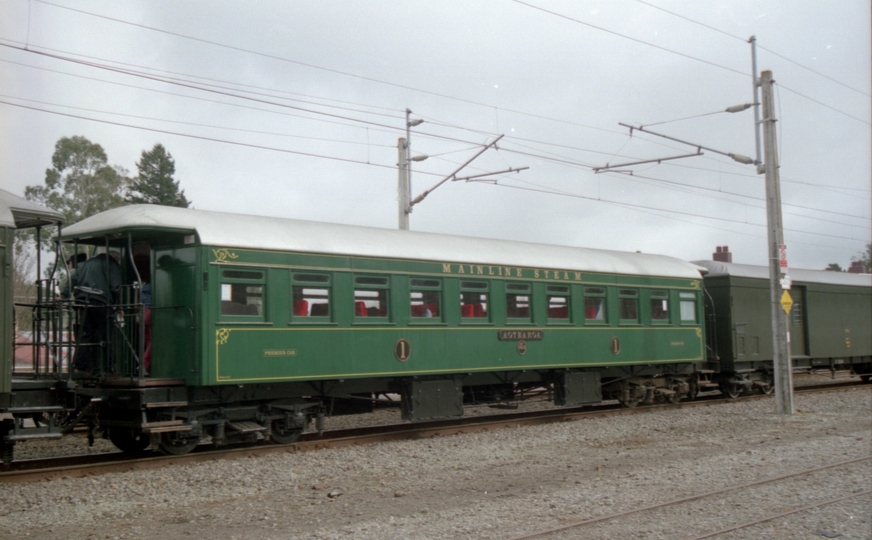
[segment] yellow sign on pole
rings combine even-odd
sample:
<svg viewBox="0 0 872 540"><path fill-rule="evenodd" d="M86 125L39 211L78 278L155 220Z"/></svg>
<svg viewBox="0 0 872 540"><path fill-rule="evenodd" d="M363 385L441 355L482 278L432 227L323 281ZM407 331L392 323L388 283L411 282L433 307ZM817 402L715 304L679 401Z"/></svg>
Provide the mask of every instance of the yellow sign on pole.
<svg viewBox="0 0 872 540"><path fill-rule="evenodd" d="M786 314L789 314L791 309L793 305L793 301L790 295L787 290L784 290L781 300L781 304Z"/></svg>

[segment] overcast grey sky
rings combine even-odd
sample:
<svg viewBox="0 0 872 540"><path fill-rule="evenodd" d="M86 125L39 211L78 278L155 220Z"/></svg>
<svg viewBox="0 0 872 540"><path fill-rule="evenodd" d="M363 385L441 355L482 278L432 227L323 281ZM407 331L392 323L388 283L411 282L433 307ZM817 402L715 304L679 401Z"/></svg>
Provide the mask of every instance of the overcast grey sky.
<svg viewBox="0 0 872 540"><path fill-rule="evenodd" d="M786 243L791 267L822 268L832 261L845 266L870 240L870 4L868 0L812 1L531 0L262 2L196 1L0 0L0 185L21 196L26 185L42 184L57 139L79 134L104 147L111 163L135 172L140 153L160 141L176 160L176 176L195 208L397 228L397 139L405 134L405 108L426 122L412 129L412 153L432 156L412 168L415 195L437 183L500 133L499 150L488 150L460 174L477 174L527 166L523 172L491 177L498 183L449 182L435 190L410 216L413 230L663 254L689 260L709 258L716 245L729 245L737 263L766 264L764 184L753 168L707 151L703 156L631 167L633 174L594 174L592 167L692 153L695 149L623 128L618 123L650 125L653 130L719 150L755 156L753 112L708 114L752 100L750 36L758 38L758 68L774 73Z"/></svg>

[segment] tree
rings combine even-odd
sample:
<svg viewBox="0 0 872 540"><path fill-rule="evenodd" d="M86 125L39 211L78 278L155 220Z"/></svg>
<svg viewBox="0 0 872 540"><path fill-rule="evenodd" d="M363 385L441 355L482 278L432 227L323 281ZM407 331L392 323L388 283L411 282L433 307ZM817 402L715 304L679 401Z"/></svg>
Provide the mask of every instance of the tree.
<svg viewBox="0 0 872 540"><path fill-rule="evenodd" d="M46 170L45 184L25 187L25 197L29 200L56 210L63 214L67 225L74 223L95 214L124 204L123 194L129 181L126 170L121 167L108 165L105 151L99 144L93 143L82 136L62 137L57 141L52 159L53 168Z"/></svg>
<svg viewBox="0 0 872 540"><path fill-rule="evenodd" d="M126 170L121 167L108 165L105 150L98 144L93 143L82 135L58 139L52 158L52 168L46 170L44 185L34 185L25 187L25 197L31 201L58 211L64 215L66 225L72 224L92 215L124 204L123 194L129 181ZM17 258L32 247L35 240L35 230L16 231ZM32 277L33 269L17 265L13 268L15 282L26 284ZM50 243L51 231L43 228L39 240L42 249L54 250ZM63 258L72 254L72 248L65 245ZM43 268L47 274L50 268Z"/></svg>
<svg viewBox="0 0 872 540"><path fill-rule="evenodd" d="M140 161L136 164L139 172L138 176L132 181L126 201L133 204L153 204L186 208L190 206L190 202L185 198L184 190L179 191L179 182L174 180L175 166L173 158L159 142L149 151L143 151Z"/></svg>
<svg viewBox="0 0 872 540"><path fill-rule="evenodd" d="M866 273L872 273L872 242L866 245L866 250L857 254L856 256L852 257L852 261L858 261L862 262L865 268Z"/></svg>
<svg viewBox="0 0 872 540"><path fill-rule="evenodd" d="M838 263L831 263L823 270L829 271L842 272L843 270Z"/></svg>
<svg viewBox="0 0 872 540"><path fill-rule="evenodd" d="M33 303L36 298L35 270L36 266L36 252L33 248L33 238L16 231L13 241L13 301L17 303ZM32 322L32 315L30 310L15 308L15 321L18 331L30 331Z"/></svg>

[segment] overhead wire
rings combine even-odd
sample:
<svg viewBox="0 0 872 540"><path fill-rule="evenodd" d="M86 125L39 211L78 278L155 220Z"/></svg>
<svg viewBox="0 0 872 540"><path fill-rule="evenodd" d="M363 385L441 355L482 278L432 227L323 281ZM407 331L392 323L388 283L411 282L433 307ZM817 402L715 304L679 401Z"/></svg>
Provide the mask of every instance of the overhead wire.
<svg viewBox="0 0 872 540"><path fill-rule="evenodd" d="M467 103L481 106L492 107L491 105L476 101L413 87L392 82L294 60L253 50L195 37L150 26L132 22L42 0L33 0L39 3L122 24L215 46L303 66L309 68L360 79ZM664 47L570 17L520 0L512 0L516 3L535 9L614 35L661 50L745 76L744 72L671 49ZM503 108L503 110L532 117L598 130L602 129L595 126L591 126L522 111ZM869 124L863 120L813 99L797 91L791 90L798 95L848 117Z"/></svg>
<svg viewBox="0 0 872 540"><path fill-rule="evenodd" d="M858 191L868 193L872 190L863 188L855 188L835 186L828 184L823 185L797 180L789 177L781 176L781 182L786 183L802 185L835 192L843 195L847 195L853 197L857 196L840 192L842 191ZM722 174L752 179L757 179L760 175L728 171L716 171L711 169L673 162L666 162L662 165L668 166L710 172L715 172Z"/></svg>
<svg viewBox="0 0 872 540"><path fill-rule="evenodd" d="M255 107L238 103L233 103L173 92L129 84L120 82L61 71L39 66L34 66L22 63L4 59L0 59L0 62L4 62L49 72L122 87L187 99L226 106L291 117L313 119L309 116L270 109ZM348 127L361 127L356 125L332 120L320 119L316 120L325 123L331 123ZM395 127L391 127L377 130L387 133L394 133L401 128ZM4 45L0 42L0 46Z"/></svg>
<svg viewBox="0 0 872 540"><path fill-rule="evenodd" d="M126 24L130 24L134 26L138 26L152 30L166 33L179 36L198 41L201 41L205 43L209 43L214 45L227 47L231 49L239 50L268 57L289 61L294 63L298 63L302 65L306 65L308 67L315 67L319 69L326 69L329 71L335 71L328 68L322 68L319 66L311 66L311 65L268 55L234 47L217 43L190 37L149 27L145 27L144 25L139 25L134 23L130 23L116 19L111 18L82 11L50 3L43 0L36 0L39 2L61 8L65 9L69 9L80 12ZM309 113L320 114L326 114L330 116L336 116L352 122L363 122L359 119L345 117L342 117L338 115L331 115L328 113L324 113L320 111L314 111L302 109ZM171 84L181 84L182 86L186 86L190 88L195 88L202 91L210 91L209 89L205 89L201 87L195 87L185 83L174 82L170 80L161 80L162 82L167 82ZM304 155L309 155L317 157L324 157L328 159L338 159L342 161L350 161L354 162L354 160L349 160L342 158L334 158L330 156L322 156L313 154L291 151L288 152L294 153L298 153ZM234 143L230 141L217 141L220 142L229 142L232 144L241 144L244 146L253 146L259 148L271 149L281 151L287 151L287 150L271 148L267 147L263 147L256 145L247 145L243 143ZM571 162L567 160L564 160L565 163L575 166L589 167L590 166L581 163ZM549 118L538 115L534 115L518 111L512 111L510 110L508 111L522 114L526 114L530 116L545 118L551 120L555 120ZM672 52L686 56L681 53L660 47L646 42L641 42L643 43ZM182 136L189 136L185 134L175 133L160 130L152 130L155 131L169 133ZM537 9L543 9L531 5L524 2L520 2L519 0L515 0L516 2L533 7ZM120 70L119 72L136 75L137 76L142 76L142 74L129 73L127 70ZM555 162L555 158L552 157L538 156L544 159L549 159ZM218 140L216 139L201 137L193 136L196 138L200 138L208 140ZM397 129L392 126L386 126L382 125L381 127L392 129ZM128 126L140 129L151 129L138 126ZM734 71L741 74L742 73L723 66L717 66ZM255 101L259 101L257 99L248 97L243 97L243 99L251 99ZM269 103L275 105L288 107L287 105L281 104ZM623 37L628 37L628 39L633 39L636 41L641 41L633 38L629 38L628 36L624 36L616 33L617 35L621 35ZM571 19L582 24L587 24L587 23L573 19ZM337 72L342 74L347 75L355 76L356 75L339 72ZM611 33L615 33L601 28L595 27L597 28ZM387 84L391 84L384 81L380 81L376 80L375 82L381 82ZM56 114L63 114L61 113L56 113L52 111L43 111L46 112L50 112ZM90 119L84 118L87 120L99 121L101 120ZM373 123L371 124L379 127L379 124ZM448 96L440 95L443 97L449 97L453 98L452 96ZM468 101L460 98L456 98L462 101ZM112 123L117 125L121 125L121 124L110 122L106 123ZM234 97L241 97L236 95L230 94ZM89 65L90 63L85 62L84 65ZM16 106L15 104L6 103L10 105ZM591 126L587 126L581 125L584 127L593 127ZM365 77L360 77L369 80L371 80ZM159 78L154 78L154 80L159 80ZM31 49L27 52L33 52ZM594 26L589 24L587 26ZM699 59L693 58L696 60L701 60ZM357 112L363 112L361 111L354 111ZM542 11L548 11L547 9ZM48 56L54 56L53 54ZM146 78L150 78L147 75ZM218 92L220 94L224 92ZM296 108L295 106L290 108ZM66 116L72 116L71 114ZM99 66L93 66L96 67L101 67ZM596 129L601 129L599 128L593 128ZM480 103L472 102L478 104ZM570 122L569 122L571 124L575 124ZM537 143L540 141L536 141Z"/></svg>
<svg viewBox="0 0 872 540"><path fill-rule="evenodd" d="M402 131L402 127L316 110L244 95L225 90L199 86L193 83L171 79L165 79L160 77L134 71L58 55L31 49L24 49L6 44L0 42L0 47L6 47L40 55L54 59L73 63L125 75L132 76L181 87L259 103L344 120L375 127L379 127L393 132ZM476 142L430 133L418 133L423 136L459 142L466 144L477 144ZM109 81L104 81L125 86L131 86ZM190 96L182 96L194 99L203 99ZM224 103L232 106L236 105Z"/></svg>
<svg viewBox="0 0 872 540"><path fill-rule="evenodd" d="M556 162L560 162L573 165L578 165L587 168L592 168L590 164L559 159L552 156L544 156L528 153L514 151L517 153L525 154L531 156L550 160ZM238 131L243 131L255 133L265 133L254 130L246 130L235 128L226 128L219 126L207 126L200 124L164 120L164 121L189 125L198 125L201 127L209 127L223 129L234 129ZM150 119L147 117L132 115L128 115L117 113L106 113L142 119ZM85 110L91 112L107 112L105 111L97 111L93 109L87 109L72 107L74 109ZM272 135L291 136L289 135L272 133ZM58 106L57 104L51 104L43 102L38 102L40 103ZM732 195L741 196L740 194L731 193ZM21 98L25 101L35 101L33 100L28 100ZM190 85L184 85L186 86L190 88ZM366 143L357 143L361 145ZM389 126L380 126L383 127L391 127ZM420 135L428 135L423 133ZM317 138L309 138L317 140Z"/></svg>
<svg viewBox="0 0 872 540"><path fill-rule="evenodd" d="M386 165L339 157L267 146L220 139L213 137L209 137L135 125L92 118L34 107L0 100L0 104L33 110L46 113L122 127L147 131L195 139L228 144L257 149L274 151L304 156L378 167L396 170L396 166Z"/></svg>
<svg viewBox="0 0 872 540"><path fill-rule="evenodd" d="M798 91L792 89L780 83L775 82L777 85L787 91L795 95L803 98L842 115L867 125L872 126L872 122L852 115L822 102Z"/></svg>
<svg viewBox="0 0 872 540"><path fill-rule="evenodd" d="M538 6L522 0L511 0L514 2L542 12L586 26L610 34L644 45L702 63L744 76L748 76L748 74L739 70L687 54L621 33L577 19L561 13Z"/></svg>
<svg viewBox="0 0 872 540"><path fill-rule="evenodd" d="M170 84L179 84L183 86L192 87L191 85L181 81L173 81L173 79L166 79L155 77L145 74L134 72L124 69L120 70L111 66L107 66L98 64L94 64L90 62L85 62L74 59L46 53L41 53L32 49L25 49L17 47L12 47L18 49L25 50L28 52L36 52L39 54L46 54L51 57L82 64L103 69L107 69L111 71L116 71L130 75L137 76L141 76L162 82ZM84 12L83 10L78 10L64 6L58 6L49 2L45 2L42 0L37 0L46 4L71 10L102 18L106 18L114 21L126 23L126 21L122 21L118 19L111 18L96 14L88 12ZM297 109L316 114L330 114L328 113L324 113L320 111L314 111L307 109L301 108ZM363 122L363 120L356 119L335 115L338 117L347 119L348 121L359 122ZM151 27L146 27L143 25L138 25L135 23L127 23L135 26L142 26L148 29L158 31L162 31ZM386 129L397 130L394 126L381 126ZM471 144L471 141L458 141L463 143ZM235 97L240 98L241 96L234 94L229 94ZM604 131L609 131L613 133L618 133L620 132L609 130L603 130ZM363 111L355 110L355 112L363 112L367 113L367 111ZM287 106L285 105L272 103L275 105L282 106ZM421 135L426 136L434 136L422 133ZM809 184L810 186L819 187L815 184ZM10 48L11 46L0 43L0 45L4 45ZM592 150L581 150L591 152L596 152ZM30 66L39 69L46 69L44 68L39 68L35 66ZM237 84L235 83L228 83L225 81L220 81L229 84ZM202 87L196 87L197 89L204 90ZM284 99L292 99L290 98L281 98ZM174 32L170 34L176 35ZM597 152L600 153L607 154L603 152ZM244 86L251 86L249 85L241 85ZM592 127L590 126L583 126L586 127ZM261 89L261 87L255 87ZM207 88L206 91L210 91ZM176 93L171 95L177 95ZM243 99L249 99L248 97ZM372 114L378 114L377 112ZM193 39L198 39L196 38L190 38ZM380 125L378 124L372 124L375 125ZM135 66L138 67L142 66Z"/></svg>
<svg viewBox="0 0 872 540"><path fill-rule="evenodd" d="M764 209L765 206L749 205L747 201L730 199L698 192L707 191L723 195L756 201L765 201L765 197L757 197L750 195L720 190L703 186L696 186L633 173L635 174L629 175L620 174L618 178L648 185L658 185L673 190L735 204L740 204L753 209ZM827 219L809 215L785 210L785 214L833 224L861 229L865 228L865 226ZM502 147L499 151L520 154L543 158L554 162L579 168L587 169L588 166L575 162L517 151ZM864 216L847 215L842 212L834 212L821 210L788 203L782 203L783 206L830 213L843 217L854 217L868 221L872 220ZM799 229L788 229L794 232L813 234L823 234L812 231L807 231ZM511 177L513 181L524 182L523 180ZM648 207L654 210L669 211L652 207ZM722 219L713 216L712 219ZM836 238L848 238L836 236Z"/></svg>
<svg viewBox="0 0 872 540"><path fill-rule="evenodd" d="M716 111L689 116L658 122L639 124L645 127L655 126L681 121L693 119L700 118L717 114L727 113L725 110Z"/></svg>
<svg viewBox="0 0 872 540"><path fill-rule="evenodd" d="M514 2L549 14L564 19L620 37L689 59L748 77L748 74L726 66L671 49L599 26L595 25L567 15L532 4L522 0L511 0ZM820 101L794 90L784 87L788 90L800 96L826 108L850 118L868 125L872 125L870 122L835 108Z"/></svg>
<svg viewBox="0 0 872 540"><path fill-rule="evenodd" d="M157 28L83 10L57 4L43 0L34 0L40 3L119 23L196 41L233 50L297 64L307 67L359 78L375 82L426 93L479 105L488 106L487 104L432 92L338 70L328 68L247 49ZM664 47L595 25L519 0L512 1L559 17L662 50L740 74L744 74L740 71ZM683 19L724 34L737 39L741 38L641 0L636 1ZM848 117L869 124L866 121L834 108L799 92L786 87L786 89L800 96ZM510 111L517 113L543 118L547 118L532 114L521 111ZM804 66L773 52L775 54L802 67ZM823 77L828 77L813 70L805 68ZM587 128L600 129L593 126L580 125ZM548 118L549 120L564 121L560 119ZM858 90L848 87L854 91Z"/></svg>
<svg viewBox="0 0 872 540"><path fill-rule="evenodd" d="M241 52L322 71L412 91L465 103L492 108L492 105L477 101L414 87L313 64L217 42L128 21L53 3L45 0L33 0L40 3L110 21L206 44ZM519 110L506 108L501 108L502 110L522 115L589 129L607 131L602 128L587 125L559 118L555 118Z"/></svg>
<svg viewBox="0 0 872 540"><path fill-rule="evenodd" d="M615 156L631 159L643 159L637 156L630 156L617 153L600 151L561 143L526 138L511 134L506 134L500 148L506 148L505 144L512 143L527 149L540 152L548 152L545 150L516 142L521 141L551 147L602 155L611 157ZM781 182L802 185L835 193L846 196L857 197L843 191L854 191L869 193L871 189L826 185L798 180L789 177L781 176ZM574 160L549 152L551 158L540 154L515 150L508 150L512 152L564 164L577 165L584 168L592 169L595 165ZM662 163L667 166L725 174L758 180L759 175L742 172L726 171L688 165L671 161ZM418 115L427 119L428 124L438 125L496 137L496 133L468 128L450 123L439 121L425 115ZM704 154L703 159L711 159L722 165L726 165L741 170L747 170L746 166L709 157ZM637 134L635 138L674 149L674 145L665 144L658 140L641 137ZM613 131L613 133L622 134L623 132ZM629 141L629 136L625 142Z"/></svg>
<svg viewBox="0 0 872 540"><path fill-rule="evenodd" d="M44 46L38 47L43 50L66 54L78 57L141 70L153 73L164 73L183 78L178 80L194 79L244 88L251 88L274 94L264 94L274 98L276 94L284 94L279 98L324 107L328 107L367 114L375 114L402 121L402 115L394 108L318 96L314 96L286 90L236 82L167 70L112 60L94 56L80 54ZM0 61L40 70L67 75L71 77L75 77L104 82L111 84L122 84L116 82L93 78L82 75L9 60L0 59ZM358 108L344 107L300 99L300 98L315 99L323 101L386 111L390 114L374 112ZM25 45L20 42L0 37L0 42L5 41ZM131 85L123 85L137 88L148 89ZM12 47L25 51L24 47ZM284 97L286 96L301 96L299 97ZM257 92L252 92L257 96ZM151 90L161 92L160 90Z"/></svg>
<svg viewBox="0 0 872 540"><path fill-rule="evenodd" d="M385 168L395 169L395 166L383 165L340 157L292 150L227 140L140 126L91 118L32 107L0 100L0 104L4 104L68 117L125 127L208 141L235 145L244 147L288 153L292 154ZM600 198L596 199L579 195L574 194L570 196L599 201L635 208L646 208L651 210L675 213L689 216L744 224L756 226L764 226L730 219L711 216L706 216L671 210L660 209L653 207L609 200ZM812 234L850 240L855 240L844 237L784 228L789 231L807 234ZM419 170L417 174L429 174Z"/></svg>
<svg viewBox="0 0 872 540"><path fill-rule="evenodd" d="M157 69L141 65L115 61L90 55L85 55L49 47L41 46L37 49L25 47L16 47L2 42L20 43L0 37L0 45L26 52L50 51L59 55L64 54L97 62L102 62L101 66L118 69L116 66L125 66L121 72L130 75L141 73L133 70L140 70L147 75L162 74L172 75L174 77L164 77L160 79L163 83L175 80L183 82L192 82L191 79L208 82L203 84L229 90L232 89L220 84L238 87L254 95L261 95L309 104L368 114L383 116L393 119L403 119L396 109L335 99L314 96L283 90L184 73L169 70ZM313 99L386 111L382 113L363 110L359 108L345 107L310 101L301 98ZM7 62L42 70L65 74L76 77L87 77L80 75L27 64L20 63L9 60L3 60ZM253 89L261 92L257 92L243 89ZM60 57L65 60L70 57ZM286 97L288 96L302 96L300 97Z"/></svg>
<svg viewBox="0 0 872 540"><path fill-rule="evenodd" d="M1 98L11 99L44 105L102 114L106 114L141 120L148 120L196 127L200 127L274 136L318 141L387 148L394 148L394 145L376 144L360 141L355 141L282 133L231 127L159 118L148 116L136 115L60 104L43 101L0 94Z"/></svg>
<svg viewBox="0 0 872 540"><path fill-rule="evenodd" d="M872 97L868 92L855 88L836 79L806 66L787 57L775 51L757 43L756 47L773 55L834 83L867 97ZM644 0L634 0L637 2L663 12L667 13L676 17L711 30L740 41L747 43L747 39L727 32L723 30L701 22L667 9L653 4Z"/></svg>
<svg viewBox="0 0 872 540"><path fill-rule="evenodd" d="M722 221L731 221L739 224L760 227L766 226L723 218L711 218L707 216L654 208L606 199L592 197L545 188L532 183L513 178L513 180L539 187L540 189L496 183L487 184L497 187L516 189L552 195L583 199L623 207L637 212L655 215L662 218L680 222L691 223L698 226L764 239L767 237L744 232L685 220L675 217L676 214L707 219L714 219ZM799 241L794 241L798 244L835 249L841 249L830 245L823 245ZM836 237L847 240L855 240L842 237ZM786 228L785 231L798 232ZM663 211L665 214L658 213Z"/></svg>
<svg viewBox="0 0 872 540"><path fill-rule="evenodd" d="M503 145L500 150L507 152L545 160L559 164L571 166L584 169L590 169L591 165L576 161L512 149ZM727 192L701 186L693 186L672 181L650 178L651 180L676 185L680 185L686 188L708 191L716 191L733 196L746 198L752 200L765 201L765 197L757 197L750 195L731 192ZM800 205L790 203L782 202L783 206L832 214L842 217L851 217L868 221L872 221L870 217L853 214L847 214L843 211L832 211ZM622 178L646 178L642 176L634 174L635 175L623 175ZM823 219L812 216L804 216L810 219L819 219L822 221L828 221ZM860 227L860 226L839 222L844 225Z"/></svg>
<svg viewBox="0 0 872 540"><path fill-rule="evenodd" d="M280 103L255 97L245 96L225 90L199 86L193 83L163 78L156 76L87 61L79 60L33 49L24 49L0 43L0 46L9 47L55 59L104 70L121 74L129 75L145 79L216 94L285 108L356 122L368 125L392 129L398 129L394 126L375 122L296 106L284 103Z"/></svg>
<svg viewBox="0 0 872 540"><path fill-rule="evenodd" d="M737 176L752 179L760 178L758 175L745 172L737 172L741 170L747 170L747 166L703 155L703 159L710 159L722 165L737 168L736 172L725 171L673 162L664 162L663 165L669 166ZM793 183L835 192L843 195L855 197L856 196L839 192L841 191L857 191L869 193L870 189L837 186L806 182L783 176L780 180L784 183ZM543 145L604 155L611 155L611 153L546 141L540 141L508 135L504 140L508 142L520 140ZM659 141L646 138L636 134L636 138L657 144ZM620 157L632 159L643 159L637 156L620 155ZM660 144L665 147L675 149L675 145ZM591 168L594 166L585 164L584 166ZM541 150L526 146L528 148L541 151Z"/></svg>
<svg viewBox="0 0 872 540"><path fill-rule="evenodd" d="M676 214L684 216L721 221L754 227L766 227L766 225L731 219L680 211L655 208L648 206L611 200L598 197L593 197L546 188L538 189L495 183L489 185L537 192L552 195L562 196L616 205L642 212L667 212L662 217L666 219L673 219L677 221L684 221L671 216ZM784 228L785 231L803 234L812 234L850 241L857 241L857 239L819 233L810 233L806 231ZM796 242L806 245L831 248L834 246L825 246L818 244L810 244L803 242ZM742 234L749 234L729 229L719 229ZM512 180L530 184L529 182L513 178ZM703 227L709 227L708 225L695 223ZM759 235L758 238L766 238ZM710 227L718 229L718 227Z"/></svg>
<svg viewBox="0 0 872 540"><path fill-rule="evenodd" d="M702 186L694 186L678 182L666 180L638 174L622 175L622 177L630 179L644 179L649 180L658 184L669 184L675 186L677 191L681 191L687 193L691 193L710 198L738 204L743 204L756 209L765 209L765 205L761 206L748 205L746 201L735 201L718 197L710 196L703 194L695 193L696 190L709 191L758 201L765 202L765 197L758 197L710 188ZM864 228L866 226L825 219L801 213L793 212L782 210L784 214L791 215L813 220L857 228ZM872 218L861 216L856 216L833 212L827 212L841 216L854 217L868 221L872 221ZM808 207L781 202L783 206L794 208L816 210Z"/></svg>
<svg viewBox="0 0 872 540"><path fill-rule="evenodd" d="M808 71L828 80L845 88L858 93L866 97L870 97L870 93L853 87L808 67L782 55L758 43L757 47L771 54Z"/></svg>

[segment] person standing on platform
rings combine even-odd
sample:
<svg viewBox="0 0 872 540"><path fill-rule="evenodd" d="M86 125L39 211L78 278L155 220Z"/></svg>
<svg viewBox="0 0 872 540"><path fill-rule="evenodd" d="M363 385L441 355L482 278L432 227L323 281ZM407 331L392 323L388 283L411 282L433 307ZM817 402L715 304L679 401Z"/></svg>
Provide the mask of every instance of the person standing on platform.
<svg viewBox="0 0 872 540"><path fill-rule="evenodd" d="M76 303L82 306L78 308L79 314L78 344L74 360L74 368L83 374L94 376L107 368L107 360L110 317L113 305L119 305L122 276L119 251L111 251L108 255L103 251L80 265L71 280L71 287Z"/></svg>
<svg viewBox="0 0 872 540"><path fill-rule="evenodd" d="M59 273L58 286L61 298L66 299L71 298L71 289L70 285L72 277L76 274L77 268L87 261L87 253L79 253L69 257L66 262L66 270L61 270Z"/></svg>

